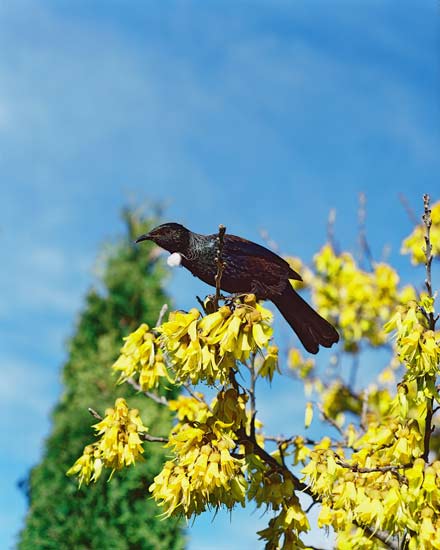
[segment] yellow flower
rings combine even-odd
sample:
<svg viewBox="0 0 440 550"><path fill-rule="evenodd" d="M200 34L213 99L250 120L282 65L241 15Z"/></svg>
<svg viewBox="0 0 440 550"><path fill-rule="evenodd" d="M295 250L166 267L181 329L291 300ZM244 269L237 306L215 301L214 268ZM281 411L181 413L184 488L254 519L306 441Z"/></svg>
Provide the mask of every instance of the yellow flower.
<svg viewBox="0 0 440 550"><path fill-rule="evenodd" d="M423 296L420 303L412 301L408 304L406 308L400 307L391 319L385 326L386 331L396 331L396 343L399 360L407 366L409 379L428 375L433 377L439 372L440 354L440 343L438 334L426 328L426 320L421 312L423 307L424 311L434 312L434 301Z"/></svg>
<svg viewBox="0 0 440 550"><path fill-rule="evenodd" d="M141 435L149 430L143 424L137 409L129 409L124 399L118 398L115 402L114 408L107 409L105 416L101 421L94 425L95 430L100 438L94 443L85 447L83 454L68 471L66 475L78 475L80 486L83 481L87 484L91 481L96 481L101 474L103 466L110 468L114 471L135 463L137 459L142 459L143 451Z"/></svg>
<svg viewBox="0 0 440 550"><path fill-rule="evenodd" d="M315 367L315 363L314 359L310 358L305 359L299 350L293 347L289 352L288 359L288 366L297 373L301 379L307 378L311 373Z"/></svg>
<svg viewBox="0 0 440 550"><path fill-rule="evenodd" d="M92 481L96 482L99 477L100 477L102 469L102 461L99 456L100 454L95 445L89 445L84 448L83 455L77 459L73 466L67 471L67 476L78 475L79 487L81 486L84 481L88 485Z"/></svg>
<svg viewBox="0 0 440 550"><path fill-rule="evenodd" d="M331 246L326 244L314 258L317 273L312 286L313 294L320 313L334 323L339 328L346 351L357 352L360 342L364 339L373 346L382 345L387 339L382 327L383 323L389 319L393 310L403 300L416 294L409 288L398 291L399 278L395 270L385 263L376 263L372 272L363 271L357 264L351 254L345 253L336 255Z"/></svg>
<svg viewBox="0 0 440 550"><path fill-rule="evenodd" d="M177 419L181 422L205 422L209 411L207 404L202 401L203 397L203 394L196 392L195 395L199 397L199 400L191 396L187 396L179 395L176 400L168 400L168 406L171 411L176 413Z"/></svg>
<svg viewBox="0 0 440 550"><path fill-rule="evenodd" d="M223 306L217 311L202 318L197 310L192 310L188 313L175 312L170 315L170 320L156 329L161 333L160 341L171 361L177 377L181 381L189 379L194 384L200 381L213 385L218 382L222 384L228 383L230 370L236 367L236 360L243 362L249 359L250 355L259 349L268 348L272 332L270 325L272 314L257 303L254 295L247 295L241 300L229 306Z"/></svg>
<svg viewBox="0 0 440 550"><path fill-rule="evenodd" d="M165 377L170 380L163 358L161 351L156 349L156 339L153 333L149 332L149 327L145 324L141 324L139 328L124 339L125 343L121 350L121 354L113 365L113 370L120 373L118 383L122 383L138 374L139 374L139 383L142 390L145 391L158 387L161 378Z"/></svg>
<svg viewBox="0 0 440 550"><path fill-rule="evenodd" d="M269 378L270 381L272 381L275 371L280 372L278 361L278 351L279 351L277 346L268 346L267 353L264 357L263 361L260 367L259 366L258 374L263 377Z"/></svg>
<svg viewBox="0 0 440 550"><path fill-rule="evenodd" d="M411 254L411 263L416 264L425 263L426 259L425 252L425 239L424 241L425 231L424 226L420 224L416 226L411 234L403 241L401 251L404 254ZM432 205L431 212L431 218L432 222L431 231L431 235L432 255L437 256L440 254L440 201Z"/></svg>
<svg viewBox="0 0 440 550"><path fill-rule="evenodd" d="M150 487L153 497L164 509L164 516L168 517L174 513L182 513L187 517L200 513L205 510L207 506L218 506L223 505L230 509L237 503L245 504L246 481L242 472L243 460L232 456L231 451L236 445L235 441L223 429L218 422L199 424L197 428L185 423L176 432L171 435L167 446L172 447L176 455L175 460L167 462L159 475L155 477L154 482Z"/></svg>

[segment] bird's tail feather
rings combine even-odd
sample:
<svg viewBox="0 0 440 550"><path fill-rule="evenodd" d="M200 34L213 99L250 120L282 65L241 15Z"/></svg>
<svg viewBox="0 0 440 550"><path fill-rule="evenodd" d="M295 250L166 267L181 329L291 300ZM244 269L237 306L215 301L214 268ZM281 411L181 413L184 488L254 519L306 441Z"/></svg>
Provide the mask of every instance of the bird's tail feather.
<svg viewBox="0 0 440 550"><path fill-rule="evenodd" d="M329 348L339 340L339 335L335 328L326 320L317 313L310 305L305 302L293 288L289 284L283 293L273 301L283 316L295 332L307 351L316 355L319 349L319 345Z"/></svg>

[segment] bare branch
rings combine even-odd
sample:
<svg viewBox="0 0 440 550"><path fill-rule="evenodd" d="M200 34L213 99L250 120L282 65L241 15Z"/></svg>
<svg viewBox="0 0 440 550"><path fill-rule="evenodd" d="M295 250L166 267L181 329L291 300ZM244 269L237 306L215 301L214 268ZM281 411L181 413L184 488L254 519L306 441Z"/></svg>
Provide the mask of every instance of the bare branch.
<svg viewBox="0 0 440 550"><path fill-rule="evenodd" d="M433 298L432 285L432 278L431 269L433 258L432 254L431 231L432 222L431 218L430 199L429 195L425 194L423 197L424 201L424 213L422 217L425 228L425 233L424 237L425 243L425 255L426 277L425 284L429 297ZM435 321L433 312L429 312L429 325L430 330L435 330Z"/></svg>
<svg viewBox="0 0 440 550"><path fill-rule="evenodd" d="M256 407L256 397L255 393L256 379L257 378L255 366L256 354L254 353L251 358L249 366L250 376L250 388L249 386L248 391L250 398L250 413L251 421L250 425L251 437L255 438L255 429Z"/></svg>
<svg viewBox="0 0 440 550"><path fill-rule="evenodd" d="M226 227L220 223L219 227L218 238L217 236L218 246L216 259L217 267L217 272L215 276L215 285L216 289L215 300L215 308L218 309L218 303L220 299L221 295L221 280L223 273L224 267L224 263L222 259L224 242L224 236L226 231Z"/></svg>
<svg viewBox="0 0 440 550"><path fill-rule="evenodd" d="M344 440L345 442L346 437L342 429L335 421L335 420L328 416L327 414L320 403L317 403L317 406L323 417L325 421L326 421L337 430Z"/></svg>
<svg viewBox="0 0 440 550"><path fill-rule="evenodd" d="M403 193L399 193L399 199L408 216L408 217L412 224L417 225L419 224L419 220L414 212L414 211L410 205L408 200L404 194Z"/></svg>
<svg viewBox="0 0 440 550"><path fill-rule="evenodd" d="M361 261L365 258L368 262L370 270L374 270L374 261L369 244L367 239L365 223L366 219L366 196L364 192L360 192L359 196L358 223L359 231L360 261L361 265L363 262Z"/></svg>
<svg viewBox="0 0 440 550"><path fill-rule="evenodd" d="M164 317L168 309L168 305L165 303L164 303L161 309L156 323L156 327L159 327L162 323Z"/></svg>
<svg viewBox="0 0 440 550"><path fill-rule="evenodd" d="M152 392L147 391L143 391L140 385L134 379L130 377L125 381L130 385L137 391L141 392L147 397L157 403L161 405L168 406L168 401L164 396L160 396Z"/></svg>
<svg viewBox="0 0 440 550"><path fill-rule="evenodd" d="M424 213L422 217L425 229L425 233L424 237L425 243L425 257L426 277L425 284L429 297L433 298L432 287L432 282L431 267L433 258L432 253L431 235L430 234L432 222L431 218L430 199L430 195L426 194L423 196L424 204ZM427 408L425 420L424 443L424 449L423 458L427 463L429 459L430 443L431 436L433 429L432 425L433 409L433 397L427 399ZM428 313L428 319L429 329L434 331L436 322L432 311ZM426 382L431 381L434 385L435 381L435 377L431 376L426 376Z"/></svg>
<svg viewBox="0 0 440 550"><path fill-rule="evenodd" d="M327 238L328 242L332 247L335 251L336 249L335 236L334 225L335 227L336 215L336 210L335 208L331 208L329 212L327 224Z"/></svg>
<svg viewBox="0 0 440 550"><path fill-rule="evenodd" d="M190 382L186 382L182 383L183 386L191 396L192 397L199 402L206 405L209 409L209 407L204 399L202 398L194 391L189 383Z"/></svg>
<svg viewBox="0 0 440 550"><path fill-rule="evenodd" d="M414 464L396 465L389 465L380 467L370 468L360 467L356 464L350 464L337 458L337 463L342 467L350 470L356 473L381 473L392 472L398 478L401 483L408 483L404 475L400 474L399 470L405 470L411 468Z"/></svg>
<svg viewBox="0 0 440 550"><path fill-rule="evenodd" d="M366 430L367 426L368 403L369 397L369 393L370 393L368 388L366 388L362 394L362 405L360 421L360 425L363 430Z"/></svg>
<svg viewBox="0 0 440 550"><path fill-rule="evenodd" d="M156 436L153 436L147 433L139 433L140 440L141 439L150 442L168 443L168 438Z"/></svg>
<svg viewBox="0 0 440 550"><path fill-rule="evenodd" d="M376 530L368 526L365 526L355 521L353 523L364 530L368 535L370 537L376 538L385 545L388 549L393 550L399 550L399 545L396 541L392 539L391 535L388 532L380 530Z"/></svg>
<svg viewBox="0 0 440 550"><path fill-rule="evenodd" d="M96 419L100 421L102 420L102 418L100 414L95 410L93 408L89 407L88 410L89 413Z"/></svg>
<svg viewBox="0 0 440 550"><path fill-rule="evenodd" d="M295 444L295 440L297 436L286 437L280 436L272 436L264 436L264 440L267 441L274 442L278 445L283 444L281 445L287 446ZM331 448L338 448L338 449L342 448L353 449L353 447L348 445L345 443L333 440L331 440L330 445ZM301 435L304 445L309 445L316 446L319 442L315 440L308 438L303 438Z"/></svg>

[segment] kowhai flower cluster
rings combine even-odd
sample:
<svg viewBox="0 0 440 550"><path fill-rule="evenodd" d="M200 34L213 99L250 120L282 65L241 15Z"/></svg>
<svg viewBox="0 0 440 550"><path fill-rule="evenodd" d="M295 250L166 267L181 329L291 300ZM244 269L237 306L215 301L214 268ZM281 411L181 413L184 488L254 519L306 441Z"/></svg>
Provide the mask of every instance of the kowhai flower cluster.
<svg viewBox="0 0 440 550"><path fill-rule="evenodd" d="M211 385L217 382L224 384L228 382L230 370L236 367L236 362L245 362L258 350L268 348L272 334L271 322L272 314L255 301L255 295L246 295L242 301L220 307L218 311L202 317L198 310L193 309L188 312L171 312L169 321L156 328L161 335L160 341L170 360L178 380L189 380L193 383L203 381ZM263 371L270 377L276 367L276 351L272 347L269 351Z"/></svg>
<svg viewBox="0 0 440 550"><path fill-rule="evenodd" d="M148 325L144 323L140 325L138 329L125 338L125 342L119 357L113 365L113 371L120 374L118 383L124 383L127 379L138 377L140 388L145 391L158 387L159 383L162 378L170 379L163 357L162 352L158 346L155 334L149 330Z"/></svg>
<svg viewBox="0 0 440 550"><path fill-rule="evenodd" d="M397 352L399 359L408 369L408 378L414 378L427 375L431 376L435 376L439 373L440 353L440 335L436 332L428 328L425 315L433 312L433 299L425 296L420 302L412 301L405 307L400 307L395 314L384 327L386 331L395 331Z"/></svg>
<svg viewBox="0 0 440 550"><path fill-rule="evenodd" d="M176 457L172 460L167 461L161 473L155 478L150 490L155 498L164 509L164 515L168 517L174 513L180 513L188 517L202 512L208 507L217 507L221 505L231 508L238 503L244 505L247 483L243 472L244 460L233 455L238 443L235 431L246 422L246 396L231 388L220 393L211 405L211 411L205 417L205 421L189 421L188 416L194 416L194 407L185 407L189 413L186 417L182 416L180 423L170 436L168 445Z"/></svg>
<svg viewBox="0 0 440 550"><path fill-rule="evenodd" d="M321 314L336 324L342 336L344 347L347 351L356 351L363 340L374 346L386 343L387 336L383 329L383 324L387 321L397 305L415 297L414 289L410 286L406 286L402 290L398 289L399 277L393 268L386 264L380 263L375 264L371 272L363 270L356 263L352 255L346 252L337 255L331 245L327 243L314 258L316 273L312 288L312 292L316 303Z"/></svg>
<svg viewBox="0 0 440 550"><path fill-rule="evenodd" d="M78 475L80 485L84 482L88 485L91 481L96 482L102 472L103 467L110 468L113 472L127 466L134 464L136 460L142 459L143 450L142 443L142 435L149 430L143 424L137 409L129 409L126 402L123 398L118 398L115 402L114 408L110 408L106 410L104 418L94 425L95 430L99 440L85 447L83 454L68 471L66 475Z"/></svg>

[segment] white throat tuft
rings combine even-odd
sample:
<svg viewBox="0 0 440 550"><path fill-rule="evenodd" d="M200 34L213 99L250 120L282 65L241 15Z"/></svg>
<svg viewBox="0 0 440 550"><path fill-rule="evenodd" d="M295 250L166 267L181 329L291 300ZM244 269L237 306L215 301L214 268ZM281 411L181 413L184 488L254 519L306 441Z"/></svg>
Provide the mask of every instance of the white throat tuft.
<svg viewBox="0 0 440 550"><path fill-rule="evenodd" d="M167 265L171 267L177 267L181 265L182 258L180 254L176 252L171 254L170 254L167 259Z"/></svg>

